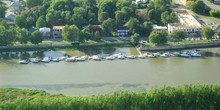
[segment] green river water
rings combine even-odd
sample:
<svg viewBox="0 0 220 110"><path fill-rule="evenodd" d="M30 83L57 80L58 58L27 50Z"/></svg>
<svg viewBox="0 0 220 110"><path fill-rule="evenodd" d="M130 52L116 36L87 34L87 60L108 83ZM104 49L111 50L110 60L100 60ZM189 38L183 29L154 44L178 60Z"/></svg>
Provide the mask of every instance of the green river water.
<svg viewBox="0 0 220 110"><path fill-rule="evenodd" d="M51 51L52 50L42 51L12 52L0 52L0 87L10 87L34 89L41 89L51 93L60 93L68 95L85 95L96 94L111 93L120 89L129 90L139 90L141 89L146 90L163 86L174 86L186 84L194 84L198 83L211 84L220 84L220 48L206 48L200 49L202 53L203 57L199 58L184 58L180 57L160 58L135 59L133 60L128 59L124 60L104 61L70 62L61 62L57 63L53 62L47 64L43 63L33 64L31 63L26 65L18 64L18 60L33 57L43 57L47 56L60 57L66 55L72 56L95 55L109 55L120 52L129 55L139 55L135 48L131 48L125 47L127 48L94 49L71 50L71 49Z"/></svg>

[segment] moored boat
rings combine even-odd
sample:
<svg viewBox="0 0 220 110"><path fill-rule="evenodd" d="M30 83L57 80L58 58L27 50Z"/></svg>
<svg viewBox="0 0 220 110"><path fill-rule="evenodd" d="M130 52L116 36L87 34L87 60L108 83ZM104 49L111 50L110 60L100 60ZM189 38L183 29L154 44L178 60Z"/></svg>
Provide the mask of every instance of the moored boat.
<svg viewBox="0 0 220 110"><path fill-rule="evenodd" d="M168 53L163 53L163 54L159 56L166 58L170 57L170 54Z"/></svg>
<svg viewBox="0 0 220 110"><path fill-rule="evenodd" d="M27 59L25 60L20 60L19 63L22 64L28 64L29 62Z"/></svg>
<svg viewBox="0 0 220 110"><path fill-rule="evenodd" d="M136 59L136 56L131 55L126 57L129 59Z"/></svg>
<svg viewBox="0 0 220 110"><path fill-rule="evenodd" d="M72 57L68 58L64 61L69 62L75 62L76 60L76 58L75 57Z"/></svg>
<svg viewBox="0 0 220 110"><path fill-rule="evenodd" d="M137 57L140 57L138 58L144 59L147 57L143 55L141 55Z"/></svg>
<svg viewBox="0 0 220 110"><path fill-rule="evenodd" d="M50 59L52 58L47 57L43 58L42 62L47 63L48 63L52 60Z"/></svg>
<svg viewBox="0 0 220 110"><path fill-rule="evenodd" d="M105 58L108 60L115 60L115 57L113 56L109 56Z"/></svg>

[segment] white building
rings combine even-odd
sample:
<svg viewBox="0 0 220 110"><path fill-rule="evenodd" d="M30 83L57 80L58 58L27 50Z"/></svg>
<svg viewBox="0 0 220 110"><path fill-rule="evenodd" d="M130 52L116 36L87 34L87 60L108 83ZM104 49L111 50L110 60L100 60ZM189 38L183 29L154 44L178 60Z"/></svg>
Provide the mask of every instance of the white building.
<svg viewBox="0 0 220 110"><path fill-rule="evenodd" d="M53 26L53 31L52 32L54 40L56 38L63 38L62 33L62 29L65 27L63 26Z"/></svg>
<svg viewBox="0 0 220 110"><path fill-rule="evenodd" d="M220 4L220 0L214 0L215 5L216 4Z"/></svg>
<svg viewBox="0 0 220 110"><path fill-rule="evenodd" d="M157 31L166 30L169 29L165 26L163 26L153 25L153 29L151 30L159 30Z"/></svg>
<svg viewBox="0 0 220 110"><path fill-rule="evenodd" d="M175 30L183 30L189 33L201 32L202 26L200 22L198 21L197 20L194 16L190 14L187 10L183 9L177 9L179 10L175 10L175 12L178 17L179 22L177 23L169 23L168 26L168 32L172 33Z"/></svg>
<svg viewBox="0 0 220 110"><path fill-rule="evenodd" d="M43 37L47 38L51 37L51 29L46 27L43 27L38 30L42 33L43 33Z"/></svg>

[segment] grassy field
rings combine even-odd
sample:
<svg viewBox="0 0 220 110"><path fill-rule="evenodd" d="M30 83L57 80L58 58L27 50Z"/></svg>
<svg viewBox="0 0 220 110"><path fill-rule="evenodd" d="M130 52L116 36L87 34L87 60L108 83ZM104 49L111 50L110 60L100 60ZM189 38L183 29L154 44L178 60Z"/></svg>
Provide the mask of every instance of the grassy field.
<svg viewBox="0 0 220 110"><path fill-rule="evenodd" d="M120 90L116 92L109 94L96 95L82 96L72 95L74 96L66 96L61 94L53 95L49 94L42 90L17 89L11 88L0 88L0 110L220 110L220 85L203 85L197 84L195 85L186 85L175 87L164 87L156 89L153 89L147 92L142 90L138 91L126 91Z"/></svg>
<svg viewBox="0 0 220 110"><path fill-rule="evenodd" d="M176 42L169 42L171 41L167 42L168 43L164 45L182 45L189 44L202 43L207 43L216 42L220 42L220 39L216 39L214 40L190 40L192 41L187 40ZM157 46L155 44L149 43L144 43L144 45L151 46Z"/></svg>
<svg viewBox="0 0 220 110"><path fill-rule="evenodd" d="M198 14L192 11L189 11L192 13L197 16L201 18L204 18L215 21L219 23L220 23L220 18L213 17L207 14L207 15Z"/></svg>

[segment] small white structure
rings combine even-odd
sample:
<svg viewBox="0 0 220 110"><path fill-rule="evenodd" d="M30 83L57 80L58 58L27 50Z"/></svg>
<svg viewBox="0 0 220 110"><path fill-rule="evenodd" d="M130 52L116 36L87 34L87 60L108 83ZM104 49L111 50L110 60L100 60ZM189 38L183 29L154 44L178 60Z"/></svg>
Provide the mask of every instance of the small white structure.
<svg viewBox="0 0 220 110"><path fill-rule="evenodd" d="M215 5L216 4L220 4L220 0L214 0Z"/></svg>
<svg viewBox="0 0 220 110"><path fill-rule="evenodd" d="M150 0L137 0L135 1L137 5L138 4L145 2L148 2Z"/></svg>
<svg viewBox="0 0 220 110"><path fill-rule="evenodd" d="M157 31L166 30L169 29L165 26L163 26L153 25L153 30L159 30Z"/></svg>
<svg viewBox="0 0 220 110"><path fill-rule="evenodd" d="M127 30L117 30L116 35L119 36L127 36L129 31Z"/></svg>
<svg viewBox="0 0 220 110"><path fill-rule="evenodd" d="M43 27L38 30L42 33L43 33L43 37L46 37L47 38L51 36L51 29L46 27Z"/></svg>
<svg viewBox="0 0 220 110"><path fill-rule="evenodd" d="M62 33L62 28L63 30L64 26L53 26L53 33L52 31L53 35L53 38L63 38Z"/></svg>

